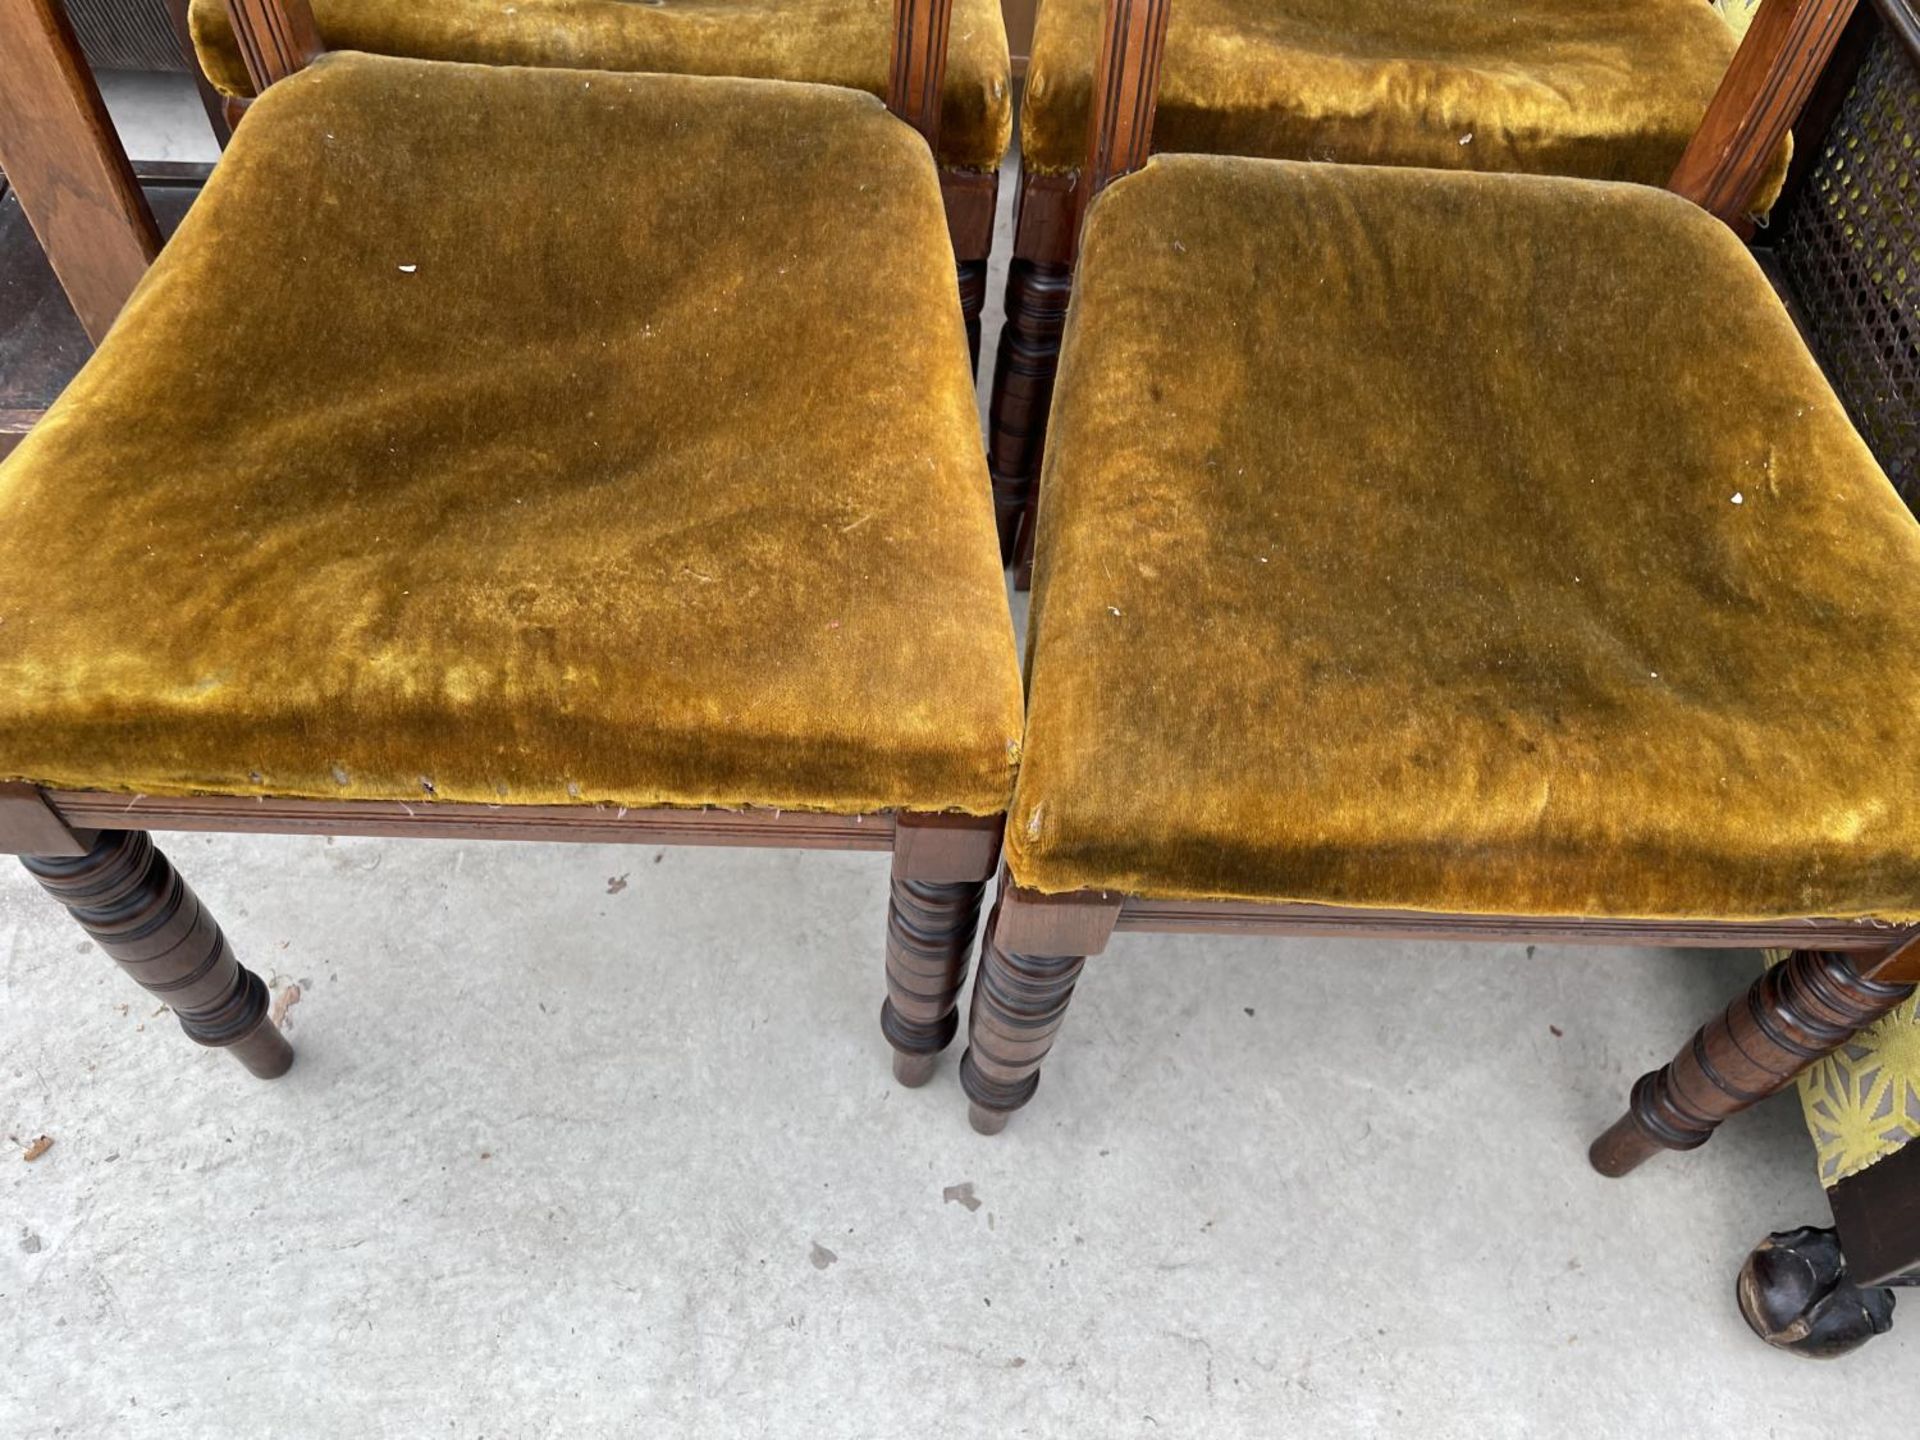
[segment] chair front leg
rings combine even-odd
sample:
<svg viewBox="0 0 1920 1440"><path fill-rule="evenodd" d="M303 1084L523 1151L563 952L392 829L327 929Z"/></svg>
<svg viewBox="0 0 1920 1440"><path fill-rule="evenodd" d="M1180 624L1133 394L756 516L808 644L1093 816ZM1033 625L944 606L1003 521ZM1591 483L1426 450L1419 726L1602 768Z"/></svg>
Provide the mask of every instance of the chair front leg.
<svg viewBox="0 0 1920 1440"><path fill-rule="evenodd" d="M1787 962L1771 969L1718 1018L1701 1029L1670 1064L1641 1078L1633 1088L1629 1111L1593 1144L1588 1155L1595 1169L1606 1176L1623 1176L1663 1149L1686 1150L1703 1145L1726 1118L1784 1089L1797 1075L1906 1000L1916 988L1889 960L1908 954L1909 946L1885 956L1856 957L1840 951L1796 951Z"/></svg>
<svg viewBox="0 0 1920 1440"><path fill-rule="evenodd" d="M1774 1347L1810 1358L1832 1359L1852 1351L1891 1328L1895 1296L1886 1285L1861 1285L1851 1273L1837 1231L1830 1228L1803 1227L1769 1236L1751 1251L1741 1270L1736 1291L1741 1312L1756 1335ZM1901 1283L1920 1283L1920 1275Z"/></svg>
<svg viewBox="0 0 1920 1440"><path fill-rule="evenodd" d="M969 1100L969 1120L982 1135L999 1134L1014 1111L1029 1103L1038 1087L1039 1070L1061 1026L1086 957L1101 952L1119 914L1119 905L1075 896L1038 897L1012 887L1003 876L1000 896L989 921L970 1011L968 1048L961 1061L961 1081Z"/></svg>
<svg viewBox="0 0 1920 1440"><path fill-rule="evenodd" d="M1072 284L1072 267L1067 264L1028 260L1016 256L1011 263L1006 293L1006 317L1000 340L990 400L989 465L1003 566L1016 563L1023 532L1032 525L1044 440Z"/></svg>
<svg viewBox="0 0 1920 1440"><path fill-rule="evenodd" d="M930 1080L940 1054L958 1031L958 1001L969 967L985 886L997 861L1001 821L952 817L903 815L897 819L887 924L885 998L880 1021L882 1033L894 1051L893 1072L900 1084L915 1089Z"/></svg>
<svg viewBox="0 0 1920 1440"><path fill-rule="evenodd" d="M268 1080L287 1073L294 1057L289 1043L269 1017L268 990L259 976L239 964L219 925L145 832L103 831L93 833L84 855L22 855L22 864L108 954L148 992L169 1004L187 1035L201 1045L226 1049L255 1076Z"/></svg>

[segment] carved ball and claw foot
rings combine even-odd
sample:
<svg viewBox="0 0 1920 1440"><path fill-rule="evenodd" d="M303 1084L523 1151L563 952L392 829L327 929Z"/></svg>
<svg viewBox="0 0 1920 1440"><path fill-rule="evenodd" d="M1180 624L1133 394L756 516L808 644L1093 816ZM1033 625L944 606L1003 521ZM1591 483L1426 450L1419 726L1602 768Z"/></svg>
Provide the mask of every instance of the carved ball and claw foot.
<svg viewBox="0 0 1920 1440"><path fill-rule="evenodd" d="M892 878L887 930L886 958L887 996L881 1011L881 1030L894 1051L893 1074L902 1085L916 1089L932 1078L939 1053L950 1044L958 1030L958 999L967 975L982 902L985 881L947 883L907 879L897 875Z"/></svg>
<svg viewBox="0 0 1920 1440"><path fill-rule="evenodd" d="M1774 1347L1809 1358L1830 1359L1849 1353L1891 1328L1895 1298L1892 1290L1884 1286L1859 1287L1851 1277L1835 1230L1804 1227L1771 1235L1750 1253L1737 1282L1737 1297L1742 1314L1757 1335Z"/></svg>
<svg viewBox="0 0 1920 1440"><path fill-rule="evenodd" d="M145 832L101 831L85 838L90 848L80 856L22 856L22 864L51 896L60 901L93 940L146 990L170 1006L187 1035L201 1045L227 1050L254 1075L267 1080L283 1075L292 1066L293 1049L269 1017L269 991L259 976L239 964L220 927Z"/></svg>
<svg viewBox="0 0 1920 1440"><path fill-rule="evenodd" d="M1719 1017L1700 1029L1672 1062L1635 1083L1628 1112L1593 1144L1588 1155L1595 1169L1611 1178L1625 1175L1662 1150L1688 1150L1704 1144L1724 1120L1787 1087L1800 1072L1826 1056L1911 996L1914 986L1864 977L1846 952L1796 950L1788 961L1771 969Z"/></svg>

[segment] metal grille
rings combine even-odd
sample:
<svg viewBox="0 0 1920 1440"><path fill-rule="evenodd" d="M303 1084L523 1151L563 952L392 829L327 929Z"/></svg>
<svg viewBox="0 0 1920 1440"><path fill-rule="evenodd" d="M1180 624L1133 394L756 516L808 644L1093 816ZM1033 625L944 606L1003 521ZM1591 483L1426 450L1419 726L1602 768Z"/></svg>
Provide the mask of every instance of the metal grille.
<svg viewBox="0 0 1920 1440"><path fill-rule="evenodd" d="M1920 68L1895 37L1883 32L1872 45L1801 193L1787 216L1777 254L1808 327L1810 343L1870 448L1909 505L1920 510Z"/></svg>
<svg viewBox="0 0 1920 1440"><path fill-rule="evenodd" d="M66 9L92 69L183 72L187 69L165 0L67 0Z"/></svg>

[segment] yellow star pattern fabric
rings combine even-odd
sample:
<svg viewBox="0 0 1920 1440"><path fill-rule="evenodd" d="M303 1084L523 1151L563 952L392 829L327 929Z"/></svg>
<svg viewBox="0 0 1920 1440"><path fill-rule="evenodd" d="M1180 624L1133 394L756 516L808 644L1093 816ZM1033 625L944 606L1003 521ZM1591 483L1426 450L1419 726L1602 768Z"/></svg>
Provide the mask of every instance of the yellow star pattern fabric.
<svg viewBox="0 0 1920 1440"><path fill-rule="evenodd" d="M1920 1136L1920 998L1910 1000L1800 1077L1799 1089L1806 1122L1817 1149L1821 1184L1829 1188L1892 1154ZM1768 952L1769 963L1778 963L1788 952Z"/></svg>

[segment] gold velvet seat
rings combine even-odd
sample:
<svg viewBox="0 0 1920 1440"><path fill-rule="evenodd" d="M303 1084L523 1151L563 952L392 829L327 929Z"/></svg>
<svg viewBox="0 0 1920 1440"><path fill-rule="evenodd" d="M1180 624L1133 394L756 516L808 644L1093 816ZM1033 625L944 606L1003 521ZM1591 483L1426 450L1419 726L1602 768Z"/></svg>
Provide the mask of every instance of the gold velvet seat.
<svg viewBox="0 0 1920 1440"><path fill-rule="evenodd" d="M1426 0L1181 0L1171 10L1154 132L1160 151L1557 174L1664 185L1692 135L1736 49L1736 38L1703 0ZM1045 0L1036 29L1022 123L1022 162L1034 173L1071 171L1084 159L1103 0ZM1764 211L1777 196L1787 157L1784 149L1755 202Z"/></svg>
<svg viewBox="0 0 1920 1440"><path fill-rule="evenodd" d="M205 192L94 358L0 472L0 775L60 788L360 799L999 812L1017 759L1020 696L938 181L920 136L855 91L753 81L464 66L338 53L273 86L251 111Z"/></svg>
<svg viewBox="0 0 1920 1440"><path fill-rule="evenodd" d="M886 91L892 0L560 0L314 0L313 9L328 48L406 57L482 63L791 80L844 86L882 95ZM942 105L940 160L956 168L995 169L1006 151L1011 129L1010 61L998 0L955 0ZM253 93L223 0L192 0L191 21L199 61L211 81L229 96Z"/></svg>
<svg viewBox="0 0 1920 1440"><path fill-rule="evenodd" d="M1281 901L1471 914L1732 920L1818 915L1912 920L1920 904L1920 529L1876 467L1755 264L1719 221L1663 191L1577 180L1183 156L1159 158L1096 202L1086 234L1048 442L1032 628L1027 744L1007 831L1012 878L1028 890Z"/></svg>

